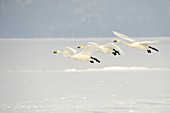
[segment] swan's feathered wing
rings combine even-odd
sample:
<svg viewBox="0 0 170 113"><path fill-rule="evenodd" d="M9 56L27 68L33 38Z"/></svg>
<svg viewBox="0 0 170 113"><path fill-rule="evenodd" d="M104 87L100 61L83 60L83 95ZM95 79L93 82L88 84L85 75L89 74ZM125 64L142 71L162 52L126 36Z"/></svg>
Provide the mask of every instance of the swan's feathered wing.
<svg viewBox="0 0 170 113"><path fill-rule="evenodd" d="M151 44L158 43L162 41L162 39L158 39L160 40L152 41L143 41L138 43L142 45L147 45Z"/></svg>
<svg viewBox="0 0 170 113"><path fill-rule="evenodd" d="M98 43L90 42L88 42L88 45L93 45L97 47L96 51L98 51L106 54L106 53L103 49L103 45L99 45ZM111 49L112 49L112 48L111 47Z"/></svg>
<svg viewBox="0 0 170 113"><path fill-rule="evenodd" d="M106 44L101 47L106 48L107 48L111 50L113 50L115 46L111 43L107 43L109 44Z"/></svg>
<svg viewBox="0 0 170 113"><path fill-rule="evenodd" d="M79 52L83 55L87 55L90 56L96 51L97 47L93 45L87 45L85 49L81 52Z"/></svg>
<svg viewBox="0 0 170 113"><path fill-rule="evenodd" d="M98 46L100 44L93 42L88 42L87 45L93 45Z"/></svg>
<svg viewBox="0 0 170 113"><path fill-rule="evenodd" d="M70 55L77 54L75 53L79 53L80 52L70 47L66 47L64 51L66 53Z"/></svg>
<svg viewBox="0 0 170 113"><path fill-rule="evenodd" d="M130 38L126 35L113 31L114 34L119 37L123 39L127 40L131 42L136 42L136 40Z"/></svg>
<svg viewBox="0 0 170 113"><path fill-rule="evenodd" d="M117 44L111 43L109 43L103 46L105 48L114 49L116 47L123 55L124 53L121 48L116 45Z"/></svg>

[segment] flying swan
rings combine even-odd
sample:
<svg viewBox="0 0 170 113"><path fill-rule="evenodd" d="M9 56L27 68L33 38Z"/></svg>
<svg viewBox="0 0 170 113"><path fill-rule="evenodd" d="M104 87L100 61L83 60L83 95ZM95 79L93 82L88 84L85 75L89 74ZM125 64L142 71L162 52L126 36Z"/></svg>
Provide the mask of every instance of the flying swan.
<svg viewBox="0 0 170 113"><path fill-rule="evenodd" d="M99 63L101 62L96 58L92 57L91 55L96 51L97 47L93 45L90 45L83 49L81 52L80 52L70 47L68 47L63 51L65 52L63 52L59 50L54 51L54 53L59 53L63 54L63 55L71 58L77 60L81 61L86 62L90 61L90 63L94 63L94 61L98 62Z"/></svg>
<svg viewBox="0 0 170 113"><path fill-rule="evenodd" d="M152 41L142 41L140 42L136 40L130 38L126 35L113 31L113 33L117 36L121 38L129 41L133 43L130 44L125 42L119 39L114 40L114 42L120 42L131 47L141 50L146 51L149 53L151 53L151 49L152 50L159 52L159 50L151 46L150 45L150 44L157 43L161 41L161 38L160 40Z"/></svg>
<svg viewBox="0 0 170 113"><path fill-rule="evenodd" d="M104 45L100 45L97 43L92 42L88 42L87 46L90 45L94 45L98 47L99 48L95 50L98 52L99 52L107 54L112 54L116 55L119 54L120 56L120 52L122 54L124 54L122 50L116 45L113 43L109 43ZM78 46L78 48L85 48L85 46L81 45L82 46ZM119 51L118 51L114 48L116 47Z"/></svg>

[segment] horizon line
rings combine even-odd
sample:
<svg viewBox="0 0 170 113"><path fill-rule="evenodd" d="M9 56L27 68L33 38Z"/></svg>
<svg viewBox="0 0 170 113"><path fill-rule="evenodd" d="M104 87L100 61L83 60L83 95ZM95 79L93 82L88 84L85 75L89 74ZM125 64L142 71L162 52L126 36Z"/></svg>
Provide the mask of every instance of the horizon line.
<svg viewBox="0 0 170 113"><path fill-rule="evenodd" d="M70 38L120 38L118 37L114 37L116 36L111 37L105 36L107 37L101 37L103 36L98 37L94 37L92 36L90 37L0 37L0 39L50 39L63 38L67 38L65 39ZM133 36L130 38L170 38L170 36Z"/></svg>

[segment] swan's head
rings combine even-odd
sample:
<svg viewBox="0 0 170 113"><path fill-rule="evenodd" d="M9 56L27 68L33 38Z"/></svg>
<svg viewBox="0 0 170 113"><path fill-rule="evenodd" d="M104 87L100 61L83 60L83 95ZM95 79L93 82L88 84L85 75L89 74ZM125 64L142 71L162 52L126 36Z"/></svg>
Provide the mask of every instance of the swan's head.
<svg viewBox="0 0 170 113"><path fill-rule="evenodd" d="M85 46L81 46L83 45L76 47L78 48L85 48Z"/></svg>
<svg viewBox="0 0 170 113"><path fill-rule="evenodd" d="M119 40L120 39L116 39L115 41L114 39L114 42L118 42Z"/></svg>
<svg viewBox="0 0 170 113"><path fill-rule="evenodd" d="M57 50L52 53L58 53L60 51L58 50Z"/></svg>

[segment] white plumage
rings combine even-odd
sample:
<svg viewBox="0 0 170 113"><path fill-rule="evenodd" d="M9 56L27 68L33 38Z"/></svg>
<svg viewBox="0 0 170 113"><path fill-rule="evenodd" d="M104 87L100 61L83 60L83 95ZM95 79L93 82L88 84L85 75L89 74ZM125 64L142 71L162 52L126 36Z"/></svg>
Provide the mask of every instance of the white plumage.
<svg viewBox="0 0 170 113"><path fill-rule="evenodd" d="M141 42L128 37L128 36L114 31L112 32L117 36L121 38L129 41L133 43L130 43L130 44L123 41L119 39L117 39L113 42L120 42L131 47L141 50L146 51L149 53L151 53L151 50L154 50L158 52L159 50L155 48L150 46L150 44L152 44L157 43L161 41L161 38L160 40L152 41L141 41Z"/></svg>
<svg viewBox="0 0 170 113"><path fill-rule="evenodd" d="M92 57L91 55L96 51L97 47L93 45L90 45L85 48L80 52L70 47L68 47L63 51L65 52L63 52L59 50L53 52L55 53L59 53L63 54L63 55L71 58L74 59L81 61L88 62L86 61L91 61L89 62L94 63L94 61L98 62L99 63L101 62L96 58Z"/></svg>
<svg viewBox="0 0 170 113"><path fill-rule="evenodd" d="M119 54L119 55L121 54L119 53L124 54L122 50L120 49L121 48L116 45L117 44L111 43L109 43L104 45L100 45L97 43L92 42L88 42L87 46L90 45L94 45L98 47L99 48L95 50L98 52L99 52L107 54L115 54L113 55ZM85 48L85 46L78 46L78 48ZM119 51L118 51L114 48L117 48ZM120 51L120 53L118 52Z"/></svg>

